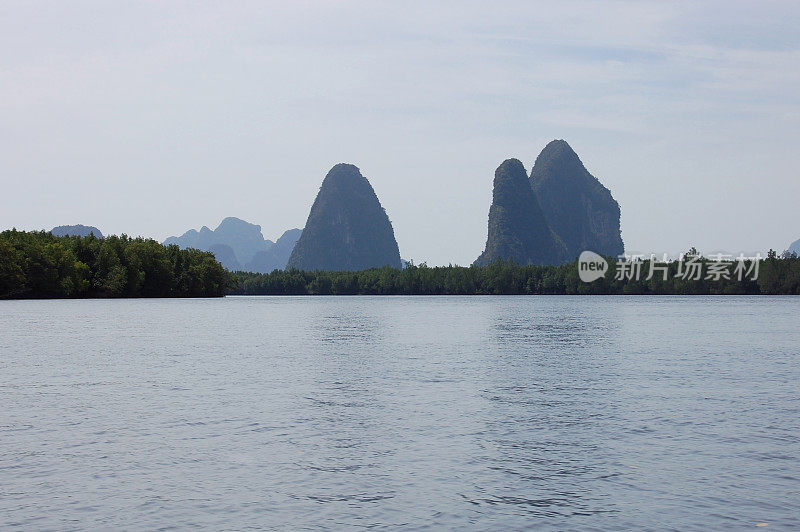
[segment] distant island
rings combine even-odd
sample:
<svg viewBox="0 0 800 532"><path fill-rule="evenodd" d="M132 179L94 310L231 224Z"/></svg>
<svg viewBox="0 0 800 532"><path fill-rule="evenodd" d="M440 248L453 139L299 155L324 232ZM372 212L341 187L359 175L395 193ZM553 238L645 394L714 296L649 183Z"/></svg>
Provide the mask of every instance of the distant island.
<svg viewBox="0 0 800 532"><path fill-rule="evenodd" d="M87 226L80 224L75 225L65 225L54 227L50 232L55 236L61 237L62 236L86 236L93 235L98 238L104 237L100 230L93 226Z"/></svg>

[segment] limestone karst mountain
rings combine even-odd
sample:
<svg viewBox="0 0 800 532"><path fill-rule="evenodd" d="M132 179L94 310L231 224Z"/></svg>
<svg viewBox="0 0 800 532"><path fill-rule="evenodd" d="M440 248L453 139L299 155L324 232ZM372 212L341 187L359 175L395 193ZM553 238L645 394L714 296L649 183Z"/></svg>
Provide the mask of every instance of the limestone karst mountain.
<svg viewBox="0 0 800 532"><path fill-rule="evenodd" d="M223 220L216 229L212 230L205 226L198 231L193 229L186 232L179 237L170 237L163 241L165 245L175 244L182 248L193 248L213 252L219 261L230 270L238 270L242 269L259 273L265 273L285 267L295 243L301 232L300 228L286 231L277 243L264 239L259 225L249 223L234 217L228 217Z"/></svg>
<svg viewBox="0 0 800 532"><path fill-rule="evenodd" d="M349 164L337 164L327 173L312 207L305 227L291 255L287 267L305 270L360 270L388 265L400 269L401 263L398 247L390 220L381 205L372 187L356 166Z"/></svg>
<svg viewBox="0 0 800 532"><path fill-rule="evenodd" d="M269 273L275 270L285 269L293 249L302 234L302 230L295 228L286 231L269 249L260 251L256 254L250 262L245 265L244 270L259 273Z"/></svg>
<svg viewBox="0 0 800 532"><path fill-rule="evenodd" d="M620 208L608 189L587 171L578 156L564 140L554 140L547 145L538 156L531 172L530 183L549 225L565 244L567 252L566 261L575 260L582 251L589 250L605 255L615 256L623 254L624 248L620 230Z"/></svg>
<svg viewBox="0 0 800 532"><path fill-rule="evenodd" d="M75 225L66 225L54 227L50 232L55 236L87 236L91 234L98 238L103 238L103 236L99 229L93 226L87 226L80 224Z"/></svg>
<svg viewBox="0 0 800 532"><path fill-rule="evenodd" d="M199 231L191 229L179 237L169 237L162 243L166 245L175 244L182 248L194 248L211 252L211 247L217 245L230 246L239 265L248 263L258 252L269 249L274 243L263 238L260 225L252 224L235 217L226 217L214 231L204 225Z"/></svg>
<svg viewBox="0 0 800 532"><path fill-rule="evenodd" d="M240 264L232 248L228 245L219 243L209 246L208 251L212 252L217 260L222 266L230 271L238 271L242 269Z"/></svg>
<svg viewBox="0 0 800 532"><path fill-rule="evenodd" d="M557 264L563 261L565 256L565 249L563 244L550 228L529 183L526 171L522 163L516 159L508 159L499 166L495 173L492 205L489 212L488 236L485 250L474 263L479 266L484 266L499 259L512 259L520 265L536 264Z"/></svg>
<svg viewBox="0 0 800 532"><path fill-rule="evenodd" d="M260 225L252 224L235 217L226 217L214 231L214 237L220 243L230 246L240 264L245 264L251 261L255 254L272 246L272 242L265 239L262 234Z"/></svg>

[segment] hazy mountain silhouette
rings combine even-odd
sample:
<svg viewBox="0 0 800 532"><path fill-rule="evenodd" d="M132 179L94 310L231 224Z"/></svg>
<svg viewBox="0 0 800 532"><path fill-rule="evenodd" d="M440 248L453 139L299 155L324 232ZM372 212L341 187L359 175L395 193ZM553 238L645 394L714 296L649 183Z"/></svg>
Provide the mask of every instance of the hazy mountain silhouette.
<svg viewBox="0 0 800 532"><path fill-rule="evenodd" d="M327 173L312 207L305 227L288 261L287 268L295 268L303 270L360 270L388 265L397 268L401 266L399 251L390 220L383 209L372 187L356 166L349 164L337 164Z"/></svg>
<svg viewBox="0 0 800 532"><path fill-rule="evenodd" d="M290 229L283 234L269 249L260 251L254 256L250 262L245 265L244 270L259 273L269 273L277 269L285 269L293 249L302 234L302 229Z"/></svg>
<svg viewBox="0 0 800 532"><path fill-rule="evenodd" d="M266 250L274 244L270 241L267 241L262 234L260 225L255 225L234 217L226 217L214 231L214 238L220 243L226 244L231 247L236 257L241 264L248 263L259 251Z"/></svg>
<svg viewBox="0 0 800 532"><path fill-rule="evenodd" d="M605 255L617 256L623 254L624 248L620 230L620 208L608 189L587 171L577 155L564 140L554 140L547 145L538 156L531 172L530 182L549 225L566 245L568 261L575 260L582 251L589 250Z"/></svg>
<svg viewBox="0 0 800 532"><path fill-rule="evenodd" d="M790 252L796 253L799 257L800 255L800 239L791 244L788 250Z"/></svg>
<svg viewBox="0 0 800 532"><path fill-rule="evenodd" d="M169 237L162 243L166 245L175 244L182 248L194 248L202 250L215 252L219 261L225 265L239 265L236 269L240 269L242 265L249 263L260 252L269 250L274 244L270 241L264 239L259 225L249 223L234 217L226 217L214 231L205 226L198 231L193 229L186 232L179 237ZM223 254L225 262L212 248ZM231 250L231 254L225 249L218 246L226 246Z"/></svg>
<svg viewBox="0 0 800 532"><path fill-rule="evenodd" d="M512 259L520 265L536 264L560 264L564 259L566 250L563 244L550 228L529 182L526 170L518 159L508 159L501 164L495 172L492 204L489 211L488 236L485 250L474 263L479 266L484 266L499 259Z"/></svg>
<svg viewBox="0 0 800 532"><path fill-rule="evenodd" d="M75 225L66 225L54 227L50 232L55 236L79 236L83 237L92 234L98 238L103 238L103 236L99 229L93 226L86 226L79 224Z"/></svg>
<svg viewBox="0 0 800 532"><path fill-rule="evenodd" d="M232 248L228 245L219 243L211 245L210 247L206 250L212 252L217 260L222 266L231 271L238 271L242 269L240 264Z"/></svg>

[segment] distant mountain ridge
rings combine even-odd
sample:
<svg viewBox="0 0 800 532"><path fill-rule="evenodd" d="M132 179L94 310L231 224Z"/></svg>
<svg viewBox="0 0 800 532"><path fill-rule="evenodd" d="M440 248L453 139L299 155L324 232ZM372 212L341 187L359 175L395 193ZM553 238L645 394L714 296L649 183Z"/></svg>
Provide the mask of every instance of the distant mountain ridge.
<svg viewBox="0 0 800 532"><path fill-rule="evenodd" d="M385 266L400 268L402 263L391 223L378 198L369 182L355 165L342 163L334 166L325 177L310 211L306 225L291 255L287 267L310 271L317 270L349 270L353 271Z"/></svg>
<svg viewBox="0 0 800 532"><path fill-rule="evenodd" d="M213 231L204 225L199 231L189 230L179 237L169 237L164 241L164 245L176 244L183 248L190 247L210 251L211 246L223 244L230 247L239 263L244 264L249 262L255 254L272 246L273 242L264 239L259 225L249 223L234 217L226 217Z"/></svg>
<svg viewBox="0 0 800 532"><path fill-rule="evenodd" d="M293 250L303 231L296 228L285 231L283 235L270 247L255 254L252 259L247 265L245 269L248 271L262 273L269 273L275 270L281 270L286 268L288 261Z"/></svg>
<svg viewBox="0 0 800 532"><path fill-rule="evenodd" d="M88 236L91 234L98 238L103 238L103 235L100 230L93 226L87 226L80 224L75 225L65 225L54 227L50 232L55 236L61 237L62 236L79 236L83 237Z"/></svg>
<svg viewBox="0 0 800 532"><path fill-rule="evenodd" d="M235 217L226 217L213 231L204 225L199 231L192 229L179 236L168 237L163 245L175 244L182 248L192 248L213 252L222 265L231 271L244 270L260 273L265 273L284 268L294 245L302 230L292 229L288 231L275 243L264 238L259 225L250 223Z"/></svg>
<svg viewBox="0 0 800 532"><path fill-rule="evenodd" d="M792 243L788 249L789 252L792 252L800 256L800 239L798 239L798 240Z"/></svg>

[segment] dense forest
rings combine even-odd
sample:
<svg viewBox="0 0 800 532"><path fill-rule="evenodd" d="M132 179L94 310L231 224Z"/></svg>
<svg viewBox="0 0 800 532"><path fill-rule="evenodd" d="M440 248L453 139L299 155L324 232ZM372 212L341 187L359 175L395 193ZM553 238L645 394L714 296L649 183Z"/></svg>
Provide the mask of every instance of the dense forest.
<svg viewBox="0 0 800 532"><path fill-rule="evenodd" d="M356 271L323 271L277 270L267 274L244 272L230 273L217 262L212 253L170 245L166 246L149 239L112 236L100 239L94 236L55 236L47 232L26 232L11 230L0 233L0 298L161 297L218 297L226 294L237 295L481 295L516 294L800 294L800 258L794 253L777 254L773 251L756 265L751 261L743 261L744 272L737 276L733 260L727 264L689 253L688 257L694 257L695 269L687 268L687 262L656 263L654 271L650 262L644 261L634 275L629 263L610 258L606 275L589 284L580 280L577 262L555 266L519 265L511 261L498 261L482 267L409 265L403 269L387 267Z"/></svg>
<svg viewBox="0 0 800 532"><path fill-rule="evenodd" d="M70 298L95 297L222 297L231 285L232 277L216 260L212 253L190 249L182 250L176 245L164 246L153 240L120 236L111 236L100 239L94 236L55 236L48 232L26 232L11 230L0 233L0 298Z"/></svg>
<svg viewBox="0 0 800 532"><path fill-rule="evenodd" d="M582 282L579 277L577 262L556 266L521 266L509 261L497 261L485 267L471 266L428 267L424 264L417 266L412 264L401 270L388 267L352 272L277 270L269 274L236 273L236 287L228 293L242 295L480 295L523 294L800 294L800 259L792 253L779 257L772 251L767 258L759 262L757 280L753 280L752 261L743 262L750 274L740 280L733 273L733 264L729 269L728 278L706 279L706 273L715 261L700 257L696 261L704 267L699 280L678 261L657 265L664 268L649 279L649 261L643 264L639 278L618 275L617 261L609 258L609 267L605 276L591 283Z"/></svg>

